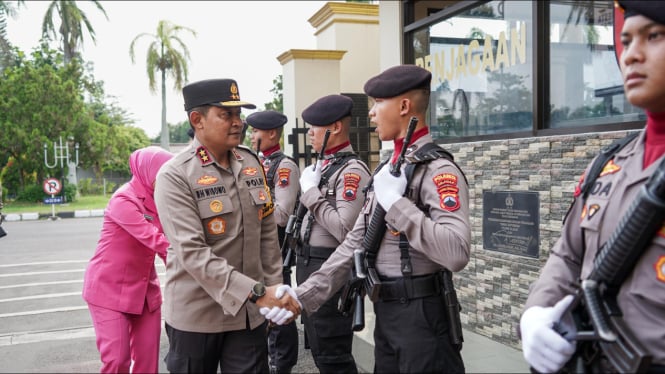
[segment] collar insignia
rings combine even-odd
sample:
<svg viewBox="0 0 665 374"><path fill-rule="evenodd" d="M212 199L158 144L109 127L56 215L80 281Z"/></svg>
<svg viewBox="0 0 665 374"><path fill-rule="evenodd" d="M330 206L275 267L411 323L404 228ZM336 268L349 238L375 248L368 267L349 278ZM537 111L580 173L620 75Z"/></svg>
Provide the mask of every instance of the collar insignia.
<svg viewBox="0 0 665 374"><path fill-rule="evenodd" d="M209 154L207 150L204 146L201 146L197 148L196 152L197 156L201 162L202 165L206 165L212 163L212 159Z"/></svg>

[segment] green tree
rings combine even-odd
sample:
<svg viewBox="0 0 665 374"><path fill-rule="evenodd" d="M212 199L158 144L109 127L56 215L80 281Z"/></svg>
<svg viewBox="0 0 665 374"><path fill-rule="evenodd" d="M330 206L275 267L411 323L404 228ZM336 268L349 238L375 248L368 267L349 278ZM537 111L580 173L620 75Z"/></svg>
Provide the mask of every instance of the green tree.
<svg viewBox="0 0 665 374"><path fill-rule="evenodd" d="M83 118L86 113L80 86L82 67L77 63L62 65L62 55L50 50L44 44L32 53L32 60L27 60L22 52L18 53L18 65L6 68L0 75L0 144L3 145L0 152L0 160L4 163L11 158L18 173L18 186L4 186L22 190L27 184L40 180L48 174L53 174L53 170L45 168L43 156L43 145L61 137L67 138L80 129L84 124Z"/></svg>
<svg viewBox="0 0 665 374"><path fill-rule="evenodd" d="M189 51L186 45L178 35L179 32L184 31L191 32L193 36L196 36L196 32L189 28L177 25L165 20L161 20L158 24L156 34L144 33L140 34L131 42L129 51L132 62L135 62L135 46L138 40L143 37L147 37L151 39L147 52L146 59L146 68L149 80L149 88L152 93L156 93L156 84L155 73L159 72L161 76L162 111L161 115L161 139L160 144L162 148L169 150L169 129L166 119L166 80L167 72L174 80L174 88L179 91L187 81L188 69Z"/></svg>
<svg viewBox="0 0 665 374"><path fill-rule="evenodd" d="M85 13L77 6L76 1L70 0L53 0L49 6L43 20L42 29L42 34L44 38L52 37L57 40L59 34L62 43L62 48L65 63L71 61L73 57L78 55L79 51L79 47L83 45L83 24L94 43L95 41L95 32ZM104 15L108 21L108 16L99 1L95 0L90 0ZM59 18L61 23L57 31L53 22L56 14Z"/></svg>
<svg viewBox="0 0 665 374"><path fill-rule="evenodd" d="M272 110L277 111L281 113L283 112L283 77L280 73L273 81L273 88L269 91L273 94L273 98L272 102L266 103L264 105L266 110Z"/></svg>
<svg viewBox="0 0 665 374"><path fill-rule="evenodd" d="M24 0L18 0L15 5L8 1L0 1L0 71L11 64L14 56L12 45L9 40L6 32L7 30L7 17L13 17L17 16L18 8L24 4Z"/></svg>

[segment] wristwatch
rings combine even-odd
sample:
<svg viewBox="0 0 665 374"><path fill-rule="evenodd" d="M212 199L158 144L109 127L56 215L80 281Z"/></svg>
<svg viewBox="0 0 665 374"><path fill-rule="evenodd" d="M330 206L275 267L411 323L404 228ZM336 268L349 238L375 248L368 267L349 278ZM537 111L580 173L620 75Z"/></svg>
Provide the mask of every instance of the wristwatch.
<svg viewBox="0 0 665 374"><path fill-rule="evenodd" d="M252 287L251 292L249 299L250 302L255 303L261 297L265 295L266 291L265 285L263 283L259 282Z"/></svg>

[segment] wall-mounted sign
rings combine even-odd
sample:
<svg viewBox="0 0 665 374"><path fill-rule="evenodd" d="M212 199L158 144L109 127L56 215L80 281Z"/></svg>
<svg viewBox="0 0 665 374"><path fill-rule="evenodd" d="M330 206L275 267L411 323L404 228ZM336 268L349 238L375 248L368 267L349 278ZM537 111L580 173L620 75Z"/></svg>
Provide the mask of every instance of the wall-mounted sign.
<svg viewBox="0 0 665 374"><path fill-rule="evenodd" d="M537 258L539 251L539 194L535 192L513 191L483 191L483 243L484 249Z"/></svg>

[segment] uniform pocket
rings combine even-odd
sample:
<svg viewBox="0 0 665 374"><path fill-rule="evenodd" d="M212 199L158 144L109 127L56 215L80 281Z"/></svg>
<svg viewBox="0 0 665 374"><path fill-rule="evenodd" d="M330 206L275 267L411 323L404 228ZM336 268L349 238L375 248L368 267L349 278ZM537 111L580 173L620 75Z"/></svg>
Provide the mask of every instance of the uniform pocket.
<svg viewBox="0 0 665 374"><path fill-rule="evenodd" d="M197 202L204 229L206 234L206 238L212 241L218 240L224 237L226 232L227 218L232 216L232 213L236 210L231 200L228 196L216 196L216 197Z"/></svg>

